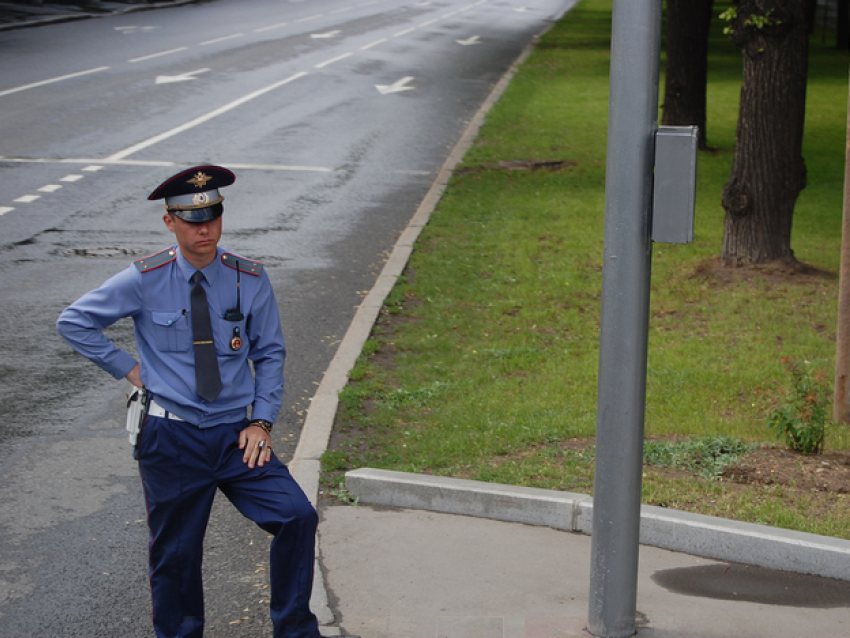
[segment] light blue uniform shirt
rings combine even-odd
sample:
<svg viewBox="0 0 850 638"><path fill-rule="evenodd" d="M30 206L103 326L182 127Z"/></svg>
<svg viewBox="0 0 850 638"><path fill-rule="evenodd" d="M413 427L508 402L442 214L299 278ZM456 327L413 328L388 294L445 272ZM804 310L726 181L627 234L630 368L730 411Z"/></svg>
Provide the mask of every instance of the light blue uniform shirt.
<svg viewBox="0 0 850 638"><path fill-rule="evenodd" d="M248 406L252 406L251 418L267 420L274 423L281 406L284 385L283 372L285 349L277 306L271 285L265 270L255 274L242 271L239 280L240 310L244 318L237 322L224 320L225 312L237 306L237 271L222 261L223 250L219 247L217 259L202 270L223 389L213 402L204 401L196 393L194 355L190 311L191 278L197 270L173 247L176 258L144 272L134 265L112 277L97 289L87 293L62 312L57 322L57 329L73 348L118 379L125 377L136 364L136 360L106 337L102 330L124 317L133 317L142 381L159 405L189 422L204 428L245 418ZM241 348L234 350L231 345L235 327L242 340Z"/></svg>

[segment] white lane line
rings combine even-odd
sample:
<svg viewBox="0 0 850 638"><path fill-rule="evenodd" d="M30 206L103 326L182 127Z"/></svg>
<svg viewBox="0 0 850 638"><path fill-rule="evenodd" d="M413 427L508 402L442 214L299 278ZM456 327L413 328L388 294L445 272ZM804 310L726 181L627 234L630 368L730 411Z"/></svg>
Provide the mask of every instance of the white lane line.
<svg viewBox="0 0 850 638"><path fill-rule="evenodd" d="M258 90L186 123L141 142L108 157L107 160L116 160L123 159L139 151L154 145L164 140L191 129L269 92L302 77L307 75L307 72L299 72L285 79Z"/></svg>
<svg viewBox="0 0 850 638"><path fill-rule="evenodd" d="M0 207L0 216L12 211L16 209L13 207Z"/></svg>
<svg viewBox="0 0 850 638"><path fill-rule="evenodd" d="M353 55L353 53L349 52L315 65L315 68L319 69L324 68L336 62L340 61L349 57Z"/></svg>
<svg viewBox="0 0 850 638"><path fill-rule="evenodd" d="M400 37L404 35L408 34L416 30L418 28L416 27L412 27L407 29L406 29L399 32L393 35L392 37Z"/></svg>
<svg viewBox="0 0 850 638"><path fill-rule="evenodd" d="M38 195L24 195L13 200L14 202L25 203L30 203L37 200L42 196Z"/></svg>
<svg viewBox="0 0 850 638"><path fill-rule="evenodd" d="M20 158L0 157L0 161L15 163L31 163L46 164L50 163L65 164L90 164L95 161L112 166L157 167L173 168L190 167L194 164L173 162L175 161L139 160L122 159L118 160L109 160L85 158ZM255 164L224 162L227 166L244 170L300 171L329 173L330 172L344 172L344 169L338 169L329 167L290 165L262 164ZM101 165L81 169L95 168L99 170L105 167Z"/></svg>
<svg viewBox="0 0 850 638"><path fill-rule="evenodd" d="M342 13L349 11L353 9L353 7L346 7L348 8L343 8L335 10L330 12L331 15L334 15Z"/></svg>
<svg viewBox="0 0 850 638"><path fill-rule="evenodd" d="M49 184L39 188L38 191L42 192L51 193L63 188L63 185L53 184Z"/></svg>
<svg viewBox="0 0 850 638"><path fill-rule="evenodd" d="M383 38L368 44L361 47L360 50L367 50L374 47L379 45L388 41L388 39L387 38Z"/></svg>
<svg viewBox="0 0 850 638"><path fill-rule="evenodd" d="M300 23L316 19L322 17L322 14L319 14L311 16L295 20L296 23Z"/></svg>
<svg viewBox="0 0 850 638"><path fill-rule="evenodd" d="M288 22L283 22L276 24L267 26L256 29L252 32L258 33L287 26Z"/></svg>
<svg viewBox="0 0 850 638"><path fill-rule="evenodd" d="M128 60L129 63L134 63L176 53L183 51L188 49L188 47L181 47L173 49L140 57Z"/></svg>
<svg viewBox="0 0 850 638"><path fill-rule="evenodd" d="M225 41L241 37L245 34L239 33L230 35L202 42L199 43L199 46L204 46L214 44Z"/></svg>
<svg viewBox="0 0 850 638"><path fill-rule="evenodd" d="M60 181L73 183L78 181L84 178L84 175L74 174L70 174L60 178Z"/></svg>
<svg viewBox="0 0 850 638"><path fill-rule="evenodd" d="M0 96L3 96L22 91L69 79L103 71L109 69L108 65L83 71L65 75L9 89L0 91Z"/></svg>
<svg viewBox="0 0 850 638"><path fill-rule="evenodd" d="M103 169L104 167L105 166L95 165L91 165L83 168L82 170L88 172L97 172Z"/></svg>
<svg viewBox="0 0 850 638"><path fill-rule="evenodd" d="M326 167L310 166L288 165L243 164L228 162L227 166L235 169L244 170L263 170L286 171L313 172L329 173L334 172L345 172L341 169L337 169Z"/></svg>
<svg viewBox="0 0 850 638"><path fill-rule="evenodd" d="M457 14L457 11L452 11L441 16L441 18L446 19L451 17Z"/></svg>
<svg viewBox="0 0 850 638"><path fill-rule="evenodd" d="M424 22L419 25L421 27L426 27L431 25L439 21L439 17L431 20Z"/></svg>
<svg viewBox="0 0 850 638"><path fill-rule="evenodd" d="M459 12L464 12L472 9L477 5L468 5L464 7L463 6L460 10L459 8Z"/></svg>

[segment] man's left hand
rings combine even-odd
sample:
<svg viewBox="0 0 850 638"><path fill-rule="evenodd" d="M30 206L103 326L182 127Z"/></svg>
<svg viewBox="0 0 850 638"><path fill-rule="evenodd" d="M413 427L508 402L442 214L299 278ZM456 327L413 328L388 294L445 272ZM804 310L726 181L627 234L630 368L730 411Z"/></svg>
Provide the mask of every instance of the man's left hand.
<svg viewBox="0 0 850 638"><path fill-rule="evenodd" d="M265 463L270 461L272 456L271 437L260 427L249 425L240 432L239 437L239 449L244 450L243 461L252 469L256 466L262 467Z"/></svg>

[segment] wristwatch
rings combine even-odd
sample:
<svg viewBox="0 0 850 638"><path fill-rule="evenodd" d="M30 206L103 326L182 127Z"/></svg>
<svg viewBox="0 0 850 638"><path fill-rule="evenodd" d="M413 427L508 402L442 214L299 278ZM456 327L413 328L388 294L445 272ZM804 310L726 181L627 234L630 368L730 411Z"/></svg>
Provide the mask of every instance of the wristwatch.
<svg viewBox="0 0 850 638"><path fill-rule="evenodd" d="M273 424L267 420L259 419L255 419L250 422L249 425L256 426L261 428L266 431L266 433L270 434L273 428Z"/></svg>

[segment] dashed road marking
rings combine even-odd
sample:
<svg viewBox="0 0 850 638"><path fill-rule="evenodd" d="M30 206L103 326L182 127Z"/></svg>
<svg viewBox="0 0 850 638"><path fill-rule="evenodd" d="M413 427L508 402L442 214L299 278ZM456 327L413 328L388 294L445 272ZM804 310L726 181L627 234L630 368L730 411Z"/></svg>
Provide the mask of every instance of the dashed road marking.
<svg viewBox="0 0 850 638"><path fill-rule="evenodd" d="M128 60L129 63L134 63L148 60L180 52L188 49L188 47L183 46L185 47L181 47L143 56L136 58Z"/></svg>
<svg viewBox="0 0 850 638"><path fill-rule="evenodd" d="M353 55L353 53L350 52L343 54L336 57L315 65L315 68L321 69L326 67L336 62L340 61L349 57Z"/></svg>
<svg viewBox="0 0 850 638"><path fill-rule="evenodd" d="M69 74L13 88L2 91L0 91L0 96L3 96L30 89L73 78L95 73L109 69L108 65L79 72Z"/></svg>

